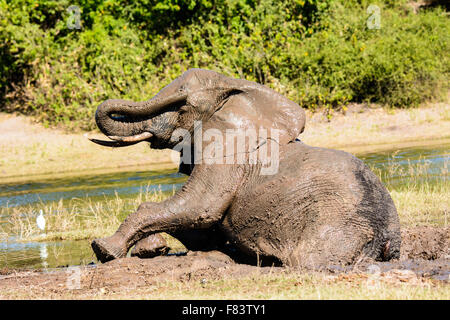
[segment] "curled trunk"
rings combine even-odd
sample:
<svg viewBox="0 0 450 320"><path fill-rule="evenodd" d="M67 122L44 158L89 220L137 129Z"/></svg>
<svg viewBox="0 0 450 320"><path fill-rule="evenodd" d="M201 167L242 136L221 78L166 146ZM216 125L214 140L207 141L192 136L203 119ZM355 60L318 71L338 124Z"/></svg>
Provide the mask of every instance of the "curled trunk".
<svg viewBox="0 0 450 320"><path fill-rule="evenodd" d="M133 144L147 139L151 137L151 123L153 117L163 112L164 108L174 104L182 102L186 99L186 95L181 93L168 96L163 96L160 94L150 100L142 102L137 102L124 100L112 99L106 101L100 105L97 109L95 117L97 125L102 132L114 141L114 142L91 139L94 143L115 147Z"/></svg>
<svg viewBox="0 0 450 320"><path fill-rule="evenodd" d="M107 100L98 107L96 113L95 117L97 125L104 134L108 136L127 137L142 133L146 128L146 126L149 121L149 115L145 113L144 107L145 103L122 100Z"/></svg>

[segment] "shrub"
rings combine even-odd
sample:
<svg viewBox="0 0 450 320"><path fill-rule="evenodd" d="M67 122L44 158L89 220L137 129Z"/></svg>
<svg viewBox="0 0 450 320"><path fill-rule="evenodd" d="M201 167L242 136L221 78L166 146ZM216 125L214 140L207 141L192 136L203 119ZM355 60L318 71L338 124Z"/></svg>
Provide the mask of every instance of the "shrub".
<svg viewBox="0 0 450 320"><path fill-rule="evenodd" d="M292 0L283 3L272 0L143 0L132 2L121 0L81 0L77 2L48 0L19 0L12 2L0 1L0 98L3 111L17 111L38 116L46 124L62 124L68 128L94 129L93 115L98 104L108 98L122 98L136 100L147 99L189 67L209 68L225 74L266 84L307 108L325 107L338 109L350 101L361 102L368 101L399 107L410 107L429 100L445 98L449 87L449 43L450 25L445 11L439 7L413 12L406 1L387 0L376 2L381 11L381 29L368 29L367 20L371 14L366 11L372 1ZM71 18L67 8L74 3L81 9L81 30L69 29L67 23Z"/></svg>

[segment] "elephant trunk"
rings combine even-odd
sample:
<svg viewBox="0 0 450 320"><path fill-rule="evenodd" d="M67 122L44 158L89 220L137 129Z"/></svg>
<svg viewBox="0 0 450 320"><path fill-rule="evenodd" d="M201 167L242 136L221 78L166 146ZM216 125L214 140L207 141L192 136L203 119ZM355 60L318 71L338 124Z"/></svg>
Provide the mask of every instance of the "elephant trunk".
<svg viewBox="0 0 450 320"><path fill-rule="evenodd" d="M127 137L142 133L145 130L150 119L149 114L144 112L143 105L146 103L123 100L107 100L98 107L95 115L95 119L98 127L101 131L103 133L109 137L113 136L120 137Z"/></svg>

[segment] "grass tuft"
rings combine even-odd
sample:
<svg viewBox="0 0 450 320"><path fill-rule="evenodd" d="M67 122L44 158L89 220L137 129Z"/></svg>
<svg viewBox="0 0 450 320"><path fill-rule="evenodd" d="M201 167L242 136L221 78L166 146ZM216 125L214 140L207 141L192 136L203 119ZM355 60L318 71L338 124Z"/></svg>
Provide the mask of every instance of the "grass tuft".
<svg viewBox="0 0 450 320"><path fill-rule="evenodd" d="M430 167L431 163L419 159L417 163L412 163L409 159L406 166L394 161L395 153L388 165L381 168L370 165L371 169L383 182L389 191L398 211L400 219L402 225L409 226L429 225L438 226L448 226L450 215L450 187L448 170L449 158L445 159L440 172L431 173Z"/></svg>

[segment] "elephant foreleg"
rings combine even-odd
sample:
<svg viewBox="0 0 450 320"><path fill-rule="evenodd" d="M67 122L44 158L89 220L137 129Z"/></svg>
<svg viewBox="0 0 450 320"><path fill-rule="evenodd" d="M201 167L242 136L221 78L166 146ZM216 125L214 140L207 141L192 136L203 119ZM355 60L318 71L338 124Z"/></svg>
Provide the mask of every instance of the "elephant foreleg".
<svg viewBox="0 0 450 320"><path fill-rule="evenodd" d="M141 204L136 212L130 214L120 226L116 233L110 237L92 241L92 247L98 259L103 262L118 258L125 257L129 249L140 240L156 233L163 232L171 233L193 229L207 229L220 221L229 206L244 175L244 167L239 165L206 165L202 164L195 166L190 177L184 186L174 196L163 202L159 203L150 202Z"/></svg>

